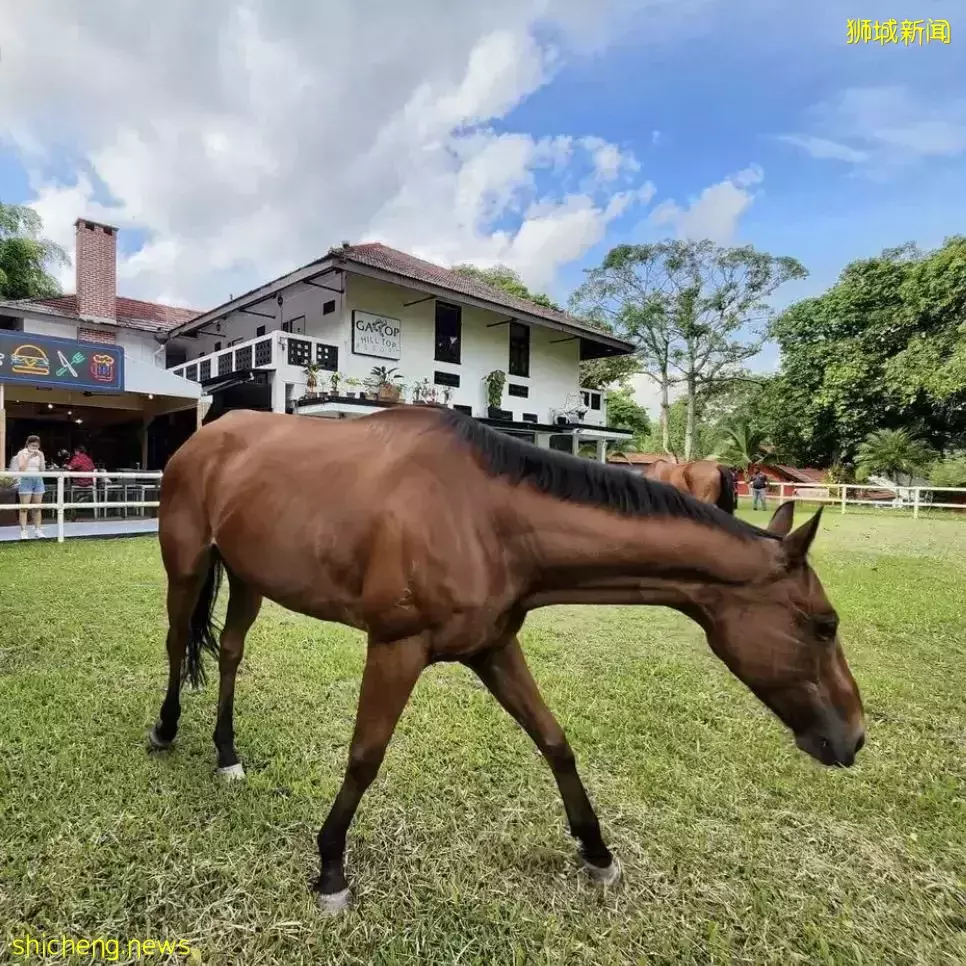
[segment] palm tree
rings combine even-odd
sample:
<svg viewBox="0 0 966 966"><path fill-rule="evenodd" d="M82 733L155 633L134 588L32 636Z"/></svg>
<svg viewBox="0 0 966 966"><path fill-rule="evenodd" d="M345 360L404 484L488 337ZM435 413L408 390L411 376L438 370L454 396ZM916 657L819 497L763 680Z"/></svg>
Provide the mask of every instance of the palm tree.
<svg viewBox="0 0 966 966"><path fill-rule="evenodd" d="M859 479L868 479L872 474L880 473L892 481L901 484L900 475L905 474L910 480L914 473L932 462L934 456L928 445L923 441L911 435L905 430L893 430L885 429L870 433L857 449L856 463Z"/></svg>
<svg viewBox="0 0 966 966"><path fill-rule="evenodd" d="M746 419L739 419L721 428L722 436L716 448L715 458L720 462L740 467L747 473L752 465L774 465L777 459L764 434L752 428Z"/></svg>

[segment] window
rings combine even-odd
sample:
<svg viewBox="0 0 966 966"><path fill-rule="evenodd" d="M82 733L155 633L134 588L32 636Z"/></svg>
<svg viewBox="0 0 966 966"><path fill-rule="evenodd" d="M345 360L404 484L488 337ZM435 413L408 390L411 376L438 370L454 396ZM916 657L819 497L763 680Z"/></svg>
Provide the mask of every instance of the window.
<svg viewBox="0 0 966 966"><path fill-rule="evenodd" d="M434 371L434 384L441 385L457 389L460 385L460 378L458 374L439 371Z"/></svg>
<svg viewBox="0 0 966 966"><path fill-rule="evenodd" d="M22 331L22 319L5 316L0 316L0 330L18 331Z"/></svg>
<svg viewBox="0 0 966 966"><path fill-rule="evenodd" d="M214 351L216 352L221 350L222 348L222 342L217 340L214 344Z"/></svg>
<svg viewBox="0 0 966 966"><path fill-rule="evenodd" d="M323 303L322 314L325 315L333 313L336 305L335 300L329 300Z"/></svg>
<svg viewBox="0 0 966 966"><path fill-rule="evenodd" d="M461 308L437 301L435 309L435 361L458 365L461 363Z"/></svg>
<svg viewBox="0 0 966 966"><path fill-rule="evenodd" d="M187 350L184 346L171 343L168 343L165 348L165 354L166 368L171 368L175 366L184 364L187 360Z"/></svg>
<svg viewBox="0 0 966 966"><path fill-rule="evenodd" d="M508 370L511 375L529 378L530 354L530 330L528 326L515 322L511 322L509 328L509 361Z"/></svg>
<svg viewBox="0 0 966 966"><path fill-rule="evenodd" d="M256 327L256 337L260 337L265 335L266 331L266 327L264 324Z"/></svg>
<svg viewBox="0 0 966 966"><path fill-rule="evenodd" d="M582 391L581 394L582 405L593 410L601 410L601 401L602 397L600 392L590 391Z"/></svg>
<svg viewBox="0 0 966 966"><path fill-rule="evenodd" d="M303 315L282 323L281 327L283 331L291 333L304 334L305 328L305 317Z"/></svg>
<svg viewBox="0 0 966 966"><path fill-rule="evenodd" d="M528 398L529 394L529 390L527 386L509 383L507 390L508 395L523 398Z"/></svg>

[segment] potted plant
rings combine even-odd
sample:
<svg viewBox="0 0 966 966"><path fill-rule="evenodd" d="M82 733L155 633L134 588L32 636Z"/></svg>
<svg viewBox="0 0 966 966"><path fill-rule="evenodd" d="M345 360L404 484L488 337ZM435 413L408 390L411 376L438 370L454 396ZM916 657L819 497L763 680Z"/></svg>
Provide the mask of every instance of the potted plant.
<svg viewBox="0 0 966 966"><path fill-rule="evenodd" d="M345 380L345 385L351 389L355 389L360 399L365 399L365 392L358 388L365 384L360 380L354 377L350 377ZM351 398L353 394L351 391L346 394Z"/></svg>
<svg viewBox="0 0 966 966"><path fill-rule="evenodd" d="M513 414L501 408L504 387L506 379L506 373L501 370L493 370L485 376L483 380L485 384L488 404L488 418L492 419L509 420Z"/></svg>
<svg viewBox="0 0 966 966"><path fill-rule="evenodd" d="M344 379L343 374L337 371L333 371L330 376L330 388L332 396L339 396L339 388L340 382Z"/></svg>
<svg viewBox="0 0 966 966"><path fill-rule="evenodd" d="M309 363L304 368L304 372L307 378L306 387L306 395L316 395L318 392L318 374L321 370L321 366L317 363Z"/></svg>
<svg viewBox="0 0 966 966"><path fill-rule="evenodd" d="M0 525L15 525L18 521L18 507L19 501L16 480L12 477L0 475Z"/></svg>
<svg viewBox="0 0 966 966"><path fill-rule="evenodd" d="M453 387L445 386L442 391L443 399L443 405L448 407L451 401L453 392Z"/></svg>
<svg viewBox="0 0 966 966"><path fill-rule="evenodd" d="M425 405L428 400L429 386L429 382L427 377L413 384L412 391L412 403L415 405Z"/></svg>
<svg viewBox="0 0 966 966"><path fill-rule="evenodd" d="M402 377L395 368L388 368L384 366L376 366L371 371L372 380L376 387L376 398L381 401L398 402L402 392L401 381Z"/></svg>

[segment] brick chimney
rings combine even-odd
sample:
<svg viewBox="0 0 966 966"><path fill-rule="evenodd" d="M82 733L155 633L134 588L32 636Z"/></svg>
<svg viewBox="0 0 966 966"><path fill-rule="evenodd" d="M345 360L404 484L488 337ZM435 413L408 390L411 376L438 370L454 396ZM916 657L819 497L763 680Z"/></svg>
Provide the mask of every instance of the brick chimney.
<svg viewBox="0 0 966 966"><path fill-rule="evenodd" d="M75 267L76 275L76 293L78 313L83 316L116 319L116 252L117 228L78 217L75 223L76 239Z"/></svg>

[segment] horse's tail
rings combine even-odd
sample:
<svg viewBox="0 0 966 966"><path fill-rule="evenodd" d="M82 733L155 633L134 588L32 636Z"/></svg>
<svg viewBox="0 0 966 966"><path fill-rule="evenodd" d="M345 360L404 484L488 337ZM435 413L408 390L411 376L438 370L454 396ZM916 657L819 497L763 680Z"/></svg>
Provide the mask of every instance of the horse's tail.
<svg viewBox="0 0 966 966"><path fill-rule="evenodd" d="M204 684L206 677L202 661L203 652L207 651L216 657L219 653L219 648L217 635L220 630L214 619L214 608L224 569L224 565L217 548L213 546L210 551L207 575L190 620L190 629L183 669L183 678L189 680L194 689L198 689Z"/></svg>
<svg viewBox="0 0 966 966"><path fill-rule="evenodd" d="M734 515L736 509L735 490L735 476L729 468L719 465L718 469L720 477L720 491L716 505L721 509L729 514Z"/></svg>

